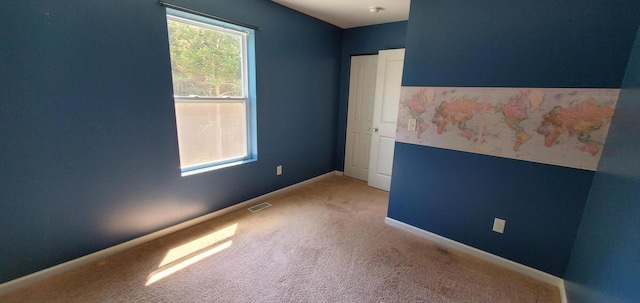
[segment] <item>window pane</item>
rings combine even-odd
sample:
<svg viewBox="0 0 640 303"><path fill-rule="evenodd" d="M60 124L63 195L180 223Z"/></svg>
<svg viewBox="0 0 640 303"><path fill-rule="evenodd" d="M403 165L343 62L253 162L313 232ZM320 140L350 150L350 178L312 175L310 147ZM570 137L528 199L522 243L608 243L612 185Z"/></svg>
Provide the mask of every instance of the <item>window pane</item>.
<svg viewBox="0 0 640 303"><path fill-rule="evenodd" d="M242 76L242 36L221 31L210 28L197 26L168 19L168 26L171 62L173 77L174 95L183 96L238 97L243 97Z"/></svg>
<svg viewBox="0 0 640 303"><path fill-rule="evenodd" d="M183 167L211 162L243 157L247 156L246 119L243 103L175 103L181 166Z"/></svg>

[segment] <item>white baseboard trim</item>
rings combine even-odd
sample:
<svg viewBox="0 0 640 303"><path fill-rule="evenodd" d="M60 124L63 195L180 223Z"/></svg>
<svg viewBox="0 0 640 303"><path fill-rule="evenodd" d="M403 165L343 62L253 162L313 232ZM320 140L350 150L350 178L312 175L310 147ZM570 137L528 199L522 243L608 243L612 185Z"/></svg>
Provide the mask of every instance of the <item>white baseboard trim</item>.
<svg viewBox="0 0 640 303"><path fill-rule="evenodd" d="M564 303L568 303L568 302L565 285L565 281L563 279L561 282L561 285L555 285L559 288L561 297L561 302Z"/></svg>
<svg viewBox="0 0 640 303"><path fill-rule="evenodd" d="M336 175L336 170L286 187L243 202L231 206L187 221L120 244L66 262L7 282L0 284L0 295L2 295L18 289L77 268L84 265L92 263L109 256L173 233L204 222L240 209L247 208L253 205L273 197L295 189L318 181L328 177Z"/></svg>
<svg viewBox="0 0 640 303"><path fill-rule="evenodd" d="M394 219L386 217L384 222L389 225L411 233L445 246L471 255L481 259L520 273L558 287L560 291L561 299L562 303L567 303L567 299L566 294L564 280L560 278L533 268L526 266L504 258L464 244L441 236L416 227Z"/></svg>
<svg viewBox="0 0 640 303"><path fill-rule="evenodd" d="M336 169L335 174L339 176L344 176L344 172L342 171L337 171Z"/></svg>

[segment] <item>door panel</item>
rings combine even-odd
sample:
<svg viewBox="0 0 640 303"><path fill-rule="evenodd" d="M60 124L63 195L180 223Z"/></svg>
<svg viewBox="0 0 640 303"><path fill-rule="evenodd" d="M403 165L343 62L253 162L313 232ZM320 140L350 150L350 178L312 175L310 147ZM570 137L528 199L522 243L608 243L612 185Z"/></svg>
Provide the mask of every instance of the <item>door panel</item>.
<svg viewBox="0 0 640 303"><path fill-rule="evenodd" d="M378 55L378 60L373 118L373 129L371 141L368 183L370 186L389 191L391 179L397 119L401 85L404 56L404 49L399 49L395 50L381 50Z"/></svg>
<svg viewBox="0 0 640 303"><path fill-rule="evenodd" d="M381 137L379 142L378 151L378 158L377 173L380 175L391 177L392 171L392 165L393 161L388 161L385 159L393 159L395 139L386 137Z"/></svg>
<svg viewBox="0 0 640 303"><path fill-rule="evenodd" d="M371 55L369 56L353 56L351 60L348 109L347 134L345 152L345 162L344 175L360 179L366 181L369 173L371 132L375 91L378 55Z"/></svg>
<svg viewBox="0 0 640 303"><path fill-rule="evenodd" d="M392 58L386 61L386 68L384 78L385 79L382 100L382 117L381 119L383 123L391 123L395 124L397 121L399 101L401 86L403 66L403 59Z"/></svg>

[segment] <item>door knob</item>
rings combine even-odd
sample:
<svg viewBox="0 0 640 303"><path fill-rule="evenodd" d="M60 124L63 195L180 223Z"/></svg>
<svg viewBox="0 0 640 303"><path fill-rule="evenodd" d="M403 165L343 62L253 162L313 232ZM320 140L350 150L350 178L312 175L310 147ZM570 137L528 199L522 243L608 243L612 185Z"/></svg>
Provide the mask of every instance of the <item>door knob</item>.
<svg viewBox="0 0 640 303"><path fill-rule="evenodd" d="M374 132L378 132L379 129L377 128L373 128L373 129Z"/></svg>

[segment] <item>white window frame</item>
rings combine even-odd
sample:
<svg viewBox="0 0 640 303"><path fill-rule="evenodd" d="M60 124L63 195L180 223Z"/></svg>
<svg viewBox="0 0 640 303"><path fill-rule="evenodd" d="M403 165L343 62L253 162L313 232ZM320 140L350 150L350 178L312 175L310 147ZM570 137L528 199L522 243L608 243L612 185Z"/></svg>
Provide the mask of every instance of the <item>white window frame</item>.
<svg viewBox="0 0 640 303"><path fill-rule="evenodd" d="M174 95L174 103L239 103L243 105L245 121L245 131L246 135L245 152L243 156L181 167L182 176L187 176L217 169L241 164L258 160L257 159L256 137L255 116L252 111L255 107L255 96L251 96L253 90L250 84L255 81L255 75L250 74L250 67L249 60L253 60L253 51L249 52L249 41L250 35L253 35L253 30L236 25L188 13L168 8L167 7L166 14L167 20L178 22L200 27L219 31L241 37L242 59L241 63L242 97L187 96Z"/></svg>

